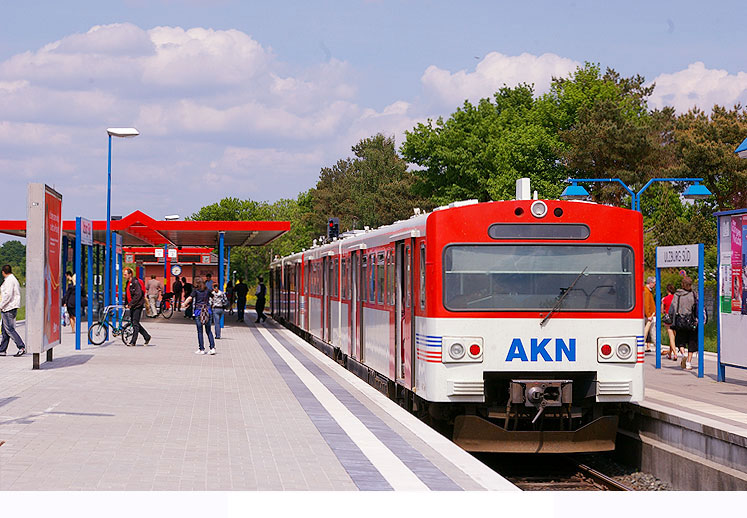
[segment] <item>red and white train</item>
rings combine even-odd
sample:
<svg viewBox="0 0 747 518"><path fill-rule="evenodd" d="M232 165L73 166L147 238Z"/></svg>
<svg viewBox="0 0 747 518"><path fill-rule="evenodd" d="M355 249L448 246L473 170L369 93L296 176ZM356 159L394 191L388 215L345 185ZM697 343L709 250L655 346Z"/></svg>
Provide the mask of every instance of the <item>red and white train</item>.
<svg viewBox="0 0 747 518"><path fill-rule="evenodd" d="M642 217L637 211L585 202L548 200L520 200L479 203L473 201L459 202L373 230L348 232L333 241L271 262L271 309L274 317L306 337L353 372L450 431L458 444L471 451L600 451L614 448L617 419L609 406L643 400L643 248Z"/></svg>

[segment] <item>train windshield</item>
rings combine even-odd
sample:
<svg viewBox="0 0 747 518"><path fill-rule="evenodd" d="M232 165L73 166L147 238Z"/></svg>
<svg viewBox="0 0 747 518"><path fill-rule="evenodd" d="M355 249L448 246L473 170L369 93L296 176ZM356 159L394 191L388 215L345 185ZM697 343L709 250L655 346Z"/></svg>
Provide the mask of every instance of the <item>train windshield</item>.
<svg viewBox="0 0 747 518"><path fill-rule="evenodd" d="M634 259L632 248L624 246L521 244L484 245L450 245L444 250L444 305L450 311L503 311L550 310L555 307L561 297L565 296L556 311L629 311L635 306Z"/></svg>

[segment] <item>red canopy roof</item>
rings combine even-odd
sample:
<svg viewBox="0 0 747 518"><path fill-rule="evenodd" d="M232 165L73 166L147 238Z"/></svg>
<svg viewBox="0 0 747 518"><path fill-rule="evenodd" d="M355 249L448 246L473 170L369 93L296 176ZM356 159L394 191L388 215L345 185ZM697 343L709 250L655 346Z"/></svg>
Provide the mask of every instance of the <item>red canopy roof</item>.
<svg viewBox="0 0 747 518"><path fill-rule="evenodd" d="M290 230L290 222L284 221L162 221L156 220L140 211L136 211L121 219L111 221L111 230L123 236L123 246L196 246L217 248L221 231L225 233L225 246L259 246L264 245ZM26 220L7 220L0 222L0 232L21 237L26 237ZM100 243L105 243L106 220L92 221L94 240ZM65 220L63 224L63 232L70 237L75 236L75 220Z"/></svg>

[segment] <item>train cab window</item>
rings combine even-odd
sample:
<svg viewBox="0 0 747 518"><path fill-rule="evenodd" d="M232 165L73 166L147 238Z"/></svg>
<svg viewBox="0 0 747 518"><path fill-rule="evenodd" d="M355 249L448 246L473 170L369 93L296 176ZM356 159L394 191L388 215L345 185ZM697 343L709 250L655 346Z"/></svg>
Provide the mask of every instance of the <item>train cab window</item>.
<svg viewBox="0 0 747 518"><path fill-rule="evenodd" d="M426 244L422 243L420 249L420 257L419 266L420 270L419 281L420 308L424 310L425 309L426 289L426 270L425 245Z"/></svg>
<svg viewBox="0 0 747 518"><path fill-rule="evenodd" d="M384 304L385 300L386 289L385 280L385 255L383 252L378 254L377 267L376 289L378 294L378 304Z"/></svg>
<svg viewBox="0 0 747 518"><path fill-rule="evenodd" d="M360 277L360 301L367 301L367 288L368 282L367 271L368 273L367 264L367 256L363 255L361 256Z"/></svg>
<svg viewBox="0 0 747 518"><path fill-rule="evenodd" d="M369 302L376 303L376 263L374 254L370 254L369 257L369 266L370 264L368 281L369 283Z"/></svg>
<svg viewBox="0 0 747 518"><path fill-rule="evenodd" d="M557 306L561 298L557 311L630 311L635 303L633 250L626 246L521 244L492 245L454 245L445 247L443 261L444 268L443 299L446 308L453 311L547 311Z"/></svg>

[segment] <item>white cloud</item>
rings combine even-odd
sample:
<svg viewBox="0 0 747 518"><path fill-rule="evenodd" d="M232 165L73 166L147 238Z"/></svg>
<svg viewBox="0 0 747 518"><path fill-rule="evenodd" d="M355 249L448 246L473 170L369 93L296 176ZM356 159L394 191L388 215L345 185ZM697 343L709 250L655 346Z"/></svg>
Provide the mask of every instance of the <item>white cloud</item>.
<svg viewBox="0 0 747 518"><path fill-rule="evenodd" d="M581 63L549 53L538 56L526 53L516 56L509 56L496 52L490 52L477 65L474 72L462 70L453 73L433 65L429 66L421 78L425 92L435 98L445 107L456 107L462 104L465 99L475 102L482 98L490 97L504 85L512 87L522 83L535 84L535 93L542 93L548 90L553 76L563 77L574 71Z"/></svg>
<svg viewBox="0 0 747 518"><path fill-rule="evenodd" d="M731 74L724 70L716 69L708 69L704 63L698 62L691 64L684 70L657 76L654 80L656 86L653 94L650 99L649 104L651 108L661 108L665 106L674 106L679 113L684 112L696 106L706 111L710 111L715 104L730 107L738 103L747 104L747 73L742 72Z"/></svg>

